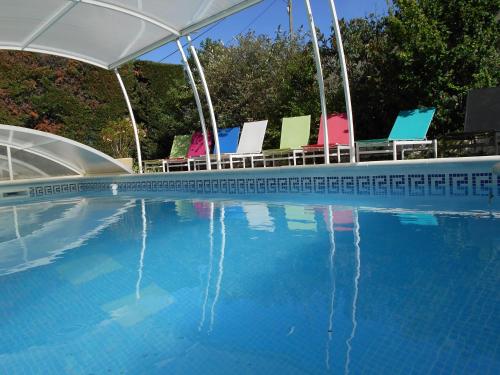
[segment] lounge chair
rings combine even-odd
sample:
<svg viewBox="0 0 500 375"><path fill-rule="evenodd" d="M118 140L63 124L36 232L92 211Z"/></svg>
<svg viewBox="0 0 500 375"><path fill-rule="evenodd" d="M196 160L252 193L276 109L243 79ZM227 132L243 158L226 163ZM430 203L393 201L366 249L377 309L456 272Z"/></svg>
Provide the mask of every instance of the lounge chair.
<svg viewBox="0 0 500 375"><path fill-rule="evenodd" d="M347 115L344 113L339 114L331 114L327 116L327 124L329 143L329 156L336 156L338 162L340 163L341 159L341 151L345 150L349 151L349 136ZM321 116L317 143L315 144L303 146L301 150L294 150L294 159L301 157L304 165L306 162L306 158L312 158L314 163L316 158L320 157L320 158L324 157L324 130L323 132L324 125L323 116Z"/></svg>
<svg viewBox="0 0 500 375"><path fill-rule="evenodd" d="M289 165L293 160L293 164L296 165L296 159L294 156L294 150L301 150L303 145L308 144L310 133L310 123L311 115L302 116L287 118L283 118L282 123L280 145L279 149L264 150L262 153L262 161L265 168L270 160L275 167L275 161L287 160Z"/></svg>
<svg viewBox="0 0 500 375"><path fill-rule="evenodd" d="M500 87L472 89L467 95L465 124L463 133L448 134L439 140L444 144L444 156L465 156L488 155L500 155Z"/></svg>
<svg viewBox="0 0 500 375"><path fill-rule="evenodd" d="M203 135L201 131L196 131L191 136L187 135L174 137L174 141L169 159L164 160L163 165L168 173L172 167L179 168L187 167L187 170L190 171L192 162L194 157L198 157L206 153ZM211 142L209 138L209 148L211 144Z"/></svg>
<svg viewBox="0 0 500 375"><path fill-rule="evenodd" d="M263 119L262 121L248 122L244 123L238 146L234 154L226 154L229 159L229 164L231 169L237 164L241 163L243 168L245 168L245 162L248 158L253 169L255 160L262 157L262 147L268 121Z"/></svg>
<svg viewBox="0 0 500 375"><path fill-rule="evenodd" d="M219 145L221 156L221 162L229 163L228 155L236 152L238 146L238 142L240 133L240 127L232 127L230 128L224 128L218 129L218 133ZM206 166L206 158L201 156L193 158L195 170L204 165ZM210 158L212 165L216 164L216 155L211 153Z"/></svg>
<svg viewBox="0 0 500 375"><path fill-rule="evenodd" d="M427 146L432 145L435 158L437 155L437 144L436 140L427 140L426 135L435 112L435 108L424 108L400 112L387 139L380 139L364 140L356 142L356 153L357 161L360 161L360 155L367 154L392 154L393 160L397 160L398 152L398 146L401 153L401 159L404 160L404 153L415 146Z"/></svg>

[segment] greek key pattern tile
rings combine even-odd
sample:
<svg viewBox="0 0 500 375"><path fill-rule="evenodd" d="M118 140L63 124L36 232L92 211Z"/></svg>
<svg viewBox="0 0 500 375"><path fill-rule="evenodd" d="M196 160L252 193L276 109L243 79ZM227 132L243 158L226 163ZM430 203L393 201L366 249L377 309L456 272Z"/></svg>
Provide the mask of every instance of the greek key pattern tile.
<svg viewBox="0 0 500 375"><path fill-rule="evenodd" d="M416 173L412 174L394 174L331 176L306 176L278 177L274 176L256 177L211 178L207 179L194 178L174 179L166 175L164 179L140 181L116 182L89 182L38 186L30 188L30 196L35 197L75 192L102 192L111 191L111 184L116 185L117 192L176 192L180 193L237 195L252 194L325 194L355 196L387 196L402 197L406 196L415 197L454 196L458 197L471 196L500 196L500 177L489 173Z"/></svg>
<svg viewBox="0 0 500 375"><path fill-rule="evenodd" d="M66 184L45 185L37 186L29 188L29 193L30 197L37 197L64 194L72 193L76 193L80 191L80 184L74 183L64 183Z"/></svg>

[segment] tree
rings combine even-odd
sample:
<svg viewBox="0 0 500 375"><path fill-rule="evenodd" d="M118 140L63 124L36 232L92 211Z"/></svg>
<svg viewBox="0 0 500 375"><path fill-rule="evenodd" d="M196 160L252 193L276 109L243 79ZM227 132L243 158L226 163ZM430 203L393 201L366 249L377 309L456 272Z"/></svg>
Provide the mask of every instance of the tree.
<svg viewBox="0 0 500 375"><path fill-rule="evenodd" d="M466 94L472 88L496 86L500 85L500 23L495 19L500 8L500 0L394 0L394 4L387 19L390 54L385 75L394 77L397 89L401 96L400 104L403 109L420 105L437 107L437 112L432 131L433 135L454 132L463 128Z"/></svg>
<svg viewBox="0 0 500 375"><path fill-rule="evenodd" d="M115 158L128 158L135 154L136 149L134 131L132 123L129 118L121 118L123 119L109 121L104 128L101 129L100 134L102 143L100 148L105 149L107 153ZM139 139L144 139L146 134L142 127L138 124L138 131Z"/></svg>

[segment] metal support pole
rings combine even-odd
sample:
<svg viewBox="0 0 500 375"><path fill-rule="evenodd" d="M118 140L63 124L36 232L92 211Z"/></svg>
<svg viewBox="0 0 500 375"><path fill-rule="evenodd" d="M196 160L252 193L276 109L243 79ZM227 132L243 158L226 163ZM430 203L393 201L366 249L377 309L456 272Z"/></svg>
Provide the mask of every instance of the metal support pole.
<svg viewBox="0 0 500 375"><path fill-rule="evenodd" d="M329 142L328 135L327 118L327 114L324 82L322 69L321 62L321 58L318 43L315 25L309 0L304 0L305 2L307 14L308 14L309 24L311 31L311 37L313 45L314 56L316 65L318 86L319 86L320 98L321 109L323 121L324 147L324 159L325 164L330 164L329 155Z"/></svg>
<svg viewBox="0 0 500 375"><path fill-rule="evenodd" d="M217 127L214 111L210 94L204 73L203 69L199 60L196 50L193 45L190 37L188 34L187 39L190 45L190 50L193 57L199 73L201 82L203 86L205 93L210 116L212 126L214 141L214 146L216 155L217 165L217 169L221 169L221 158Z"/></svg>
<svg viewBox="0 0 500 375"><path fill-rule="evenodd" d="M333 19L333 23L339 57L340 61L343 84L346 106L347 115L348 119L349 137L349 146L350 162L355 164L356 160L354 133L354 129L351 100L347 68L343 45L338 18L335 5L333 0L329 0Z"/></svg>
<svg viewBox="0 0 500 375"><path fill-rule="evenodd" d="M210 152L209 148L208 137L203 111L199 95L194 77L190 68L189 63L184 52L182 45L177 38L177 45L181 55L184 65L194 96L200 120L204 140L204 144L206 152L206 166L207 170L211 170Z"/></svg>
<svg viewBox="0 0 500 375"><path fill-rule="evenodd" d="M6 148L7 153L8 169L9 173L9 177L10 181L13 181L13 169L12 162L11 149L8 145Z"/></svg>
<svg viewBox="0 0 500 375"><path fill-rule="evenodd" d="M293 21L292 0L288 0L287 10L289 19L289 33L291 38L293 38Z"/></svg>
<svg viewBox="0 0 500 375"><path fill-rule="evenodd" d="M127 105L131 120L134 131L134 135L135 139L139 169L139 173L143 174L142 158L141 149L138 130L135 118L129 98L125 87L122 79L119 73L116 67L114 70L119 83Z"/></svg>

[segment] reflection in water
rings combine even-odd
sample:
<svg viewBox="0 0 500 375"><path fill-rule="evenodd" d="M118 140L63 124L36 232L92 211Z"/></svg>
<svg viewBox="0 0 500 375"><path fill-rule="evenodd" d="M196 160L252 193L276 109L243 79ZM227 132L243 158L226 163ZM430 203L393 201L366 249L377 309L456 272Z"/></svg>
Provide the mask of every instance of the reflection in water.
<svg viewBox="0 0 500 375"><path fill-rule="evenodd" d="M147 318L154 315L160 311L173 304L174 300L167 291L153 283L144 288L142 292L142 298L139 302L134 293L101 305L101 309L109 315L110 319L125 327L129 327L137 324L143 321ZM101 324L106 324L106 321Z"/></svg>
<svg viewBox="0 0 500 375"><path fill-rule="evenodd" d="M356 268L356 273L354 281L354 296L352 306L352 329L351 334L346 343L348 348L347 352L345 368L345 373L349 374L350 356L352 348L352 341L355 336L357 325L356 314L357 308L357 304L359 288L359 282L361 269L360 248L360 241L359 222L358 213L356 209L354 209L354 235L355 240L354 244L355 246Z"/></svg>
<svg viewBox="0 0 500 375"><path fill-rule="evenodd" d="M287 225L290 230L295 231L310 231L317 232L317 225L314 214L314 211L306 206L302 205L285 205L285 214L287 221Z"/></svg>
<svg viewBox="0 0 500 375"><path fill-rule="evenodd" d="M141 207L142 229L142 244L141 248L139 264L138 273L138 277L136 285L136 299L140 299L140 286L143 274L144 260L145 253L146 249L147 229L147 222L146 213L145 200L141 198Z"/></svg>
<svg viewBox="0 0 500 375"><path fill-rule="evenodd" d="M437 218L431 213L419 213L416 212L412 213L401 213L397 215L402 225L407 225L431 226L437 226L438 224Z"/></svg>
<svg viewBox="0 0 500 375"><path fill-rule="evenodd" d="M269 212L268 204L262 203L246 203L242 202L241 205L242 207L248 222L249 228L256 230L272 232L275 230L274 221Z"/></svg>
<svg viewBox="0 0 500 375"><path fill-rule="evenodd" d="M35 366L39 373L132 373L163 374L234 373L236 368L245 373L297 374L302 373L406 373L409 367L416 373L450 372L461 367L465 372L498 373L497 344L498 308L499 252L498 219L424 212L436 217L438 225L415 225L414 217L401 219L401 211L381 212L374 210L322 205L286 211L283 204L184 201L171 198L133 199L117 197L112 199L96 198L59 202L59 206L8 207L0 210L0 222L11 227L0 229L0 269L9 269L6 254L15 250L16 261L25 266L27 260L47 257L66 243L76 243L86 237L77 251L70 251L49 261L46 267L34 267L23 273L0 276L0 374L30 373ZM115 220L92 238L95 228ZM363 276L361 262L360 235L363 235ZM470 371L465 367L470 360L478 365ZM392 250L393 242L403 244L396 253ZM27 255L24 260L21 240L26 242ZM168 258L162 249L170 243ZM290 231L291 227L310 228ZM295 208L300 202L290 203Z"/></svg>
<svg viewBox="0 0 500 375"><path fill-rule="evenodd" d="M28 262L28 250L24 241L20 233L18 216L17 207L13 205L12 210L13 208L13 213L15 232L16 238L17 238L23 250L23 258L24 262Z"/></svg>
<svg viewBox="0 0 500 375"><path fill-rule="evenodd" d="M336 250L334 229L333 220L333 209L331 205L328 205L328 216L327 225L329 234L330 244L329 269L331 285L331 294L329 316L328 333L328 337L326 347L326 356L325 360L327 369L330 369L330 345L333 335L333 329L334 307L336 286L335 281L335 271L334 266L335 254Z"/></svg>
<svg viewBox="0 0 500 375"><path fill-rule="evenodd" d="M112 224L117 222L125 213L130 208L134 206L134 200L126 200L102 201L98 199L90 199L80 198L59 202L14 206L10 209L12 213L14 225L12 238L0 243L0 275L5 275L52 263L57 257L68 250L80 247L87 241L95 237ZM3 221L7 220L2 217Z"/></svg>
<svg viewBox="0 0 500 375"><path fill-rule="evenodd" d="M209 227L209 262L207 278L207 282L206 286L204 299L202 307L202 316L198 328L199 332L203 327L204 323L206 314L206 306L208 301L208 297L212 271L213 265L213 245L214 241L213 237L214 231L214 202L210 202L210 211L209 218L210 222Z"/></svg>
<svg viewBox="0 0 500 375"><path fill-rule="evenodd" d="M213 331L213 327L215 318L215 310L220 294L222 279L224 271L224 262L226 239L226 230L224 221L225 217L225 209L224 204L221 204L220 211L221 238L221 247L219 263L218 268L218 276L217 278L215 295L211 309L211 315L209 332Z"/></svg>
<svg viewBox="0 0 500 375"><path fill-rule="evenodd" d="M220 210L220 221L219 219L221 238L220 253L218 265L218 269L213 300L210 309L210 317L208 333L212 332L215 320L216 308L220 295L222 282L224 271L224 265L226 242L225 205L221 203ZM210 203L209 250L209 261L206 285L202 307L202 314L200 322L198 326L198 330L201 331L204 325L206 318L206 313L212 276L214 253L213 249L214 247L214 225L215 207L213 201Z"/></svg>

